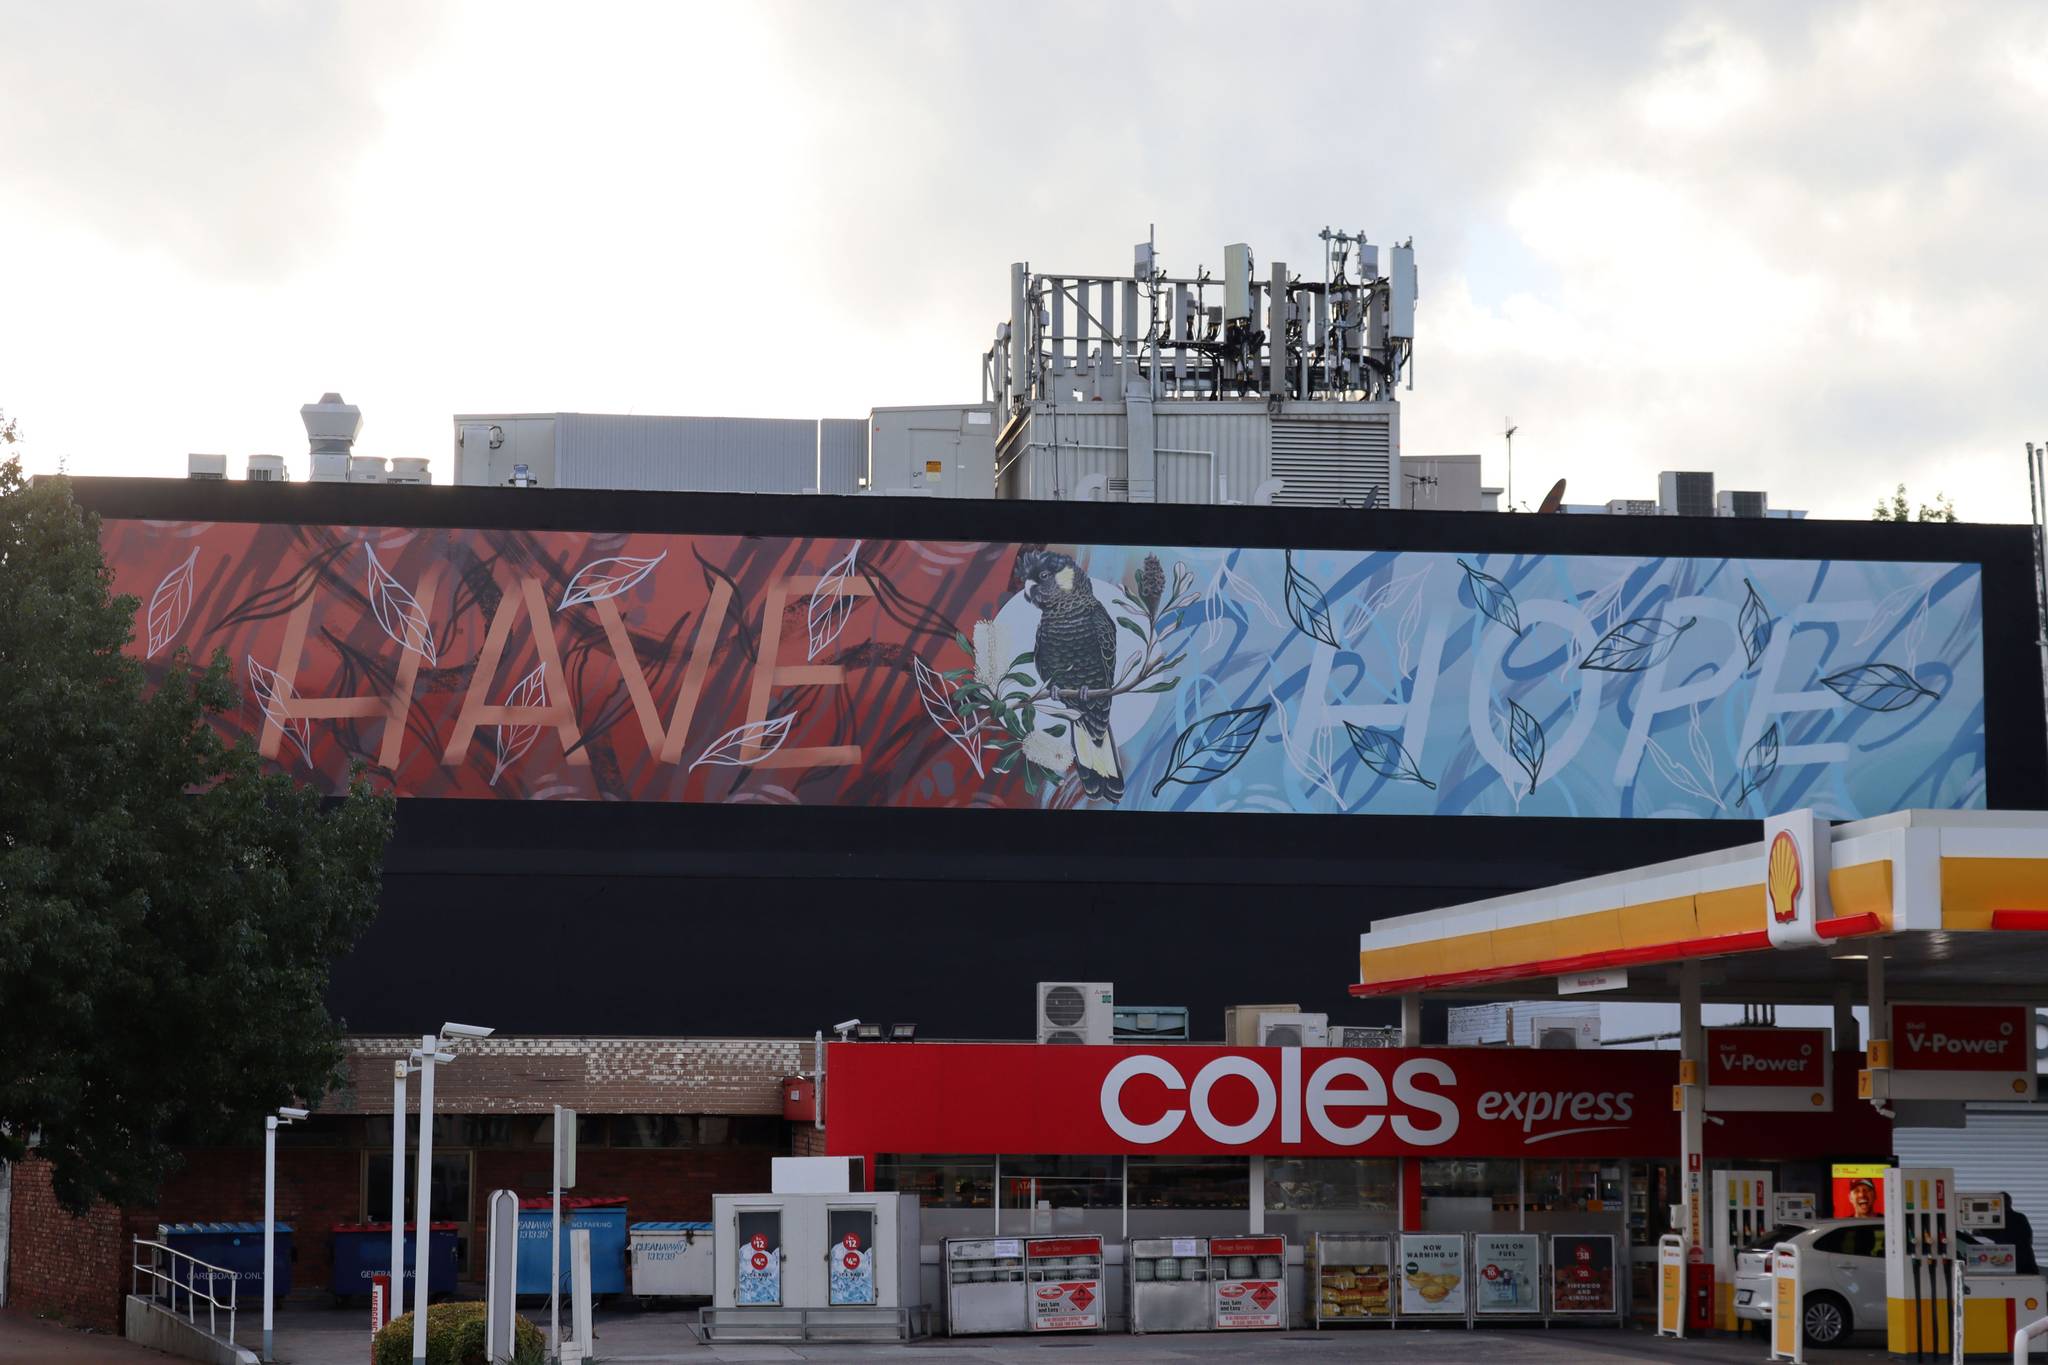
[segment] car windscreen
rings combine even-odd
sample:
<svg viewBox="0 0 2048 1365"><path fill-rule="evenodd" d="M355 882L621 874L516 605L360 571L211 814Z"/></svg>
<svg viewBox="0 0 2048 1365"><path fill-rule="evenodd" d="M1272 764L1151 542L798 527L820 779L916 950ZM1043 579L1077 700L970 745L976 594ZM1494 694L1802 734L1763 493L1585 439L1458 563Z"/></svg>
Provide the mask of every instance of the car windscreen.
<svg viewBox="0 0 2048 1365"><path fill-rule="evenodd" d="M1742 1249L1753 1251L1768 1251L1781 1242L1790 1241L1809 1229L1807 1225L1793 1224L1788 1223L1773 1227L1748 1244Z"/></svg>

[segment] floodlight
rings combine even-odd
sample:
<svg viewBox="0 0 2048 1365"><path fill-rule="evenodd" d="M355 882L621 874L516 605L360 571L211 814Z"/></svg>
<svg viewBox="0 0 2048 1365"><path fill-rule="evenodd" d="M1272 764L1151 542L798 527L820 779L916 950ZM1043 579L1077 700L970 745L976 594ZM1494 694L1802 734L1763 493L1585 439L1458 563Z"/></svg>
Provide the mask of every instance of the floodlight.
<svg viewBox="0 0 2048 1365"><path fill-rule="evenodd" d="M293 1107L280 1107L277 1112L279 1118L290 1120L306 1119L309 1115L308 1109Z"/></svg>
<svg viewBox="0 0 2048 1365"><path fill-rule="evenodd" d="M877 1041L883 1039L883 1026L878 1023L861 1023L856 1025L854 1032L855 1039L865 1041Z"/></svg>
<svg viewBox="0 0 2048 1365"><path fill-rule="evenodd" d="M481 1039L491 1036L495 1031L489 1027L455 1023L444 1023L440 1031L443 1036L451 1036Z"/></svg>
<svg viewBox="0 0 2048 1365"><path fill-rule="evenodd" d="M890 1026L889 1037L891 1041L914 1041L917 1026L913 1023L895 1023Z"/></svg>

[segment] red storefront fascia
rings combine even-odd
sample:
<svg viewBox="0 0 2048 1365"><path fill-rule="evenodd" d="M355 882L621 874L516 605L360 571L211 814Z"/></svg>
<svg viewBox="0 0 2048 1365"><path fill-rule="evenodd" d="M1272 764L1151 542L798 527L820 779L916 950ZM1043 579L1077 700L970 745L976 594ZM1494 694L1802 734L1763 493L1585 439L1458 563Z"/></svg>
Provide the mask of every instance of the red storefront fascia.
<svg viewBox="0 0 2048 1365"><path fill-rule="evenodd" d="M828 1046L825 1096L827 1153L863 1157L872 1173L877 1155L911 1153L1066 1155L1217 1155L1381 1157L1677 1158L1680 1134L1671 1094L1680 1074L1674 1051L1620 1050L1592 1053L1521 1048L1324 1049L868 1042ZM1854 1094L1858 1054L1843 1054L1834 1068L1833 1111L1731 1112L1707 1128L1706 1156L1768 1161L1813 1160L1891 1152L1891 1124Z"/></svg>

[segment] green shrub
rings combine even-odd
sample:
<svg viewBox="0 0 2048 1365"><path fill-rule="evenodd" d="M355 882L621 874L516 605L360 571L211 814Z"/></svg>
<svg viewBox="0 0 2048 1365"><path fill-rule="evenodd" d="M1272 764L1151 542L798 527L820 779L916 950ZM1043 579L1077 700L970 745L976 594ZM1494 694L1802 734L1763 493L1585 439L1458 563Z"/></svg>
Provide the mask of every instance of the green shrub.
<svg viewBox="0 0 2048 1365"><path fill-rule="evenodd" d="M486 1304L467 1300L429 1306L427 1324L427 1358L429 1365L485 1365L486 1327ZM374 1341L374 1365L411 1365L414 1317L409 1312L381 1329ZM514 1337L515 1359L535 1359L543 1352L545 1339L539 1329L525 1318L515 1316Z"/></svg>

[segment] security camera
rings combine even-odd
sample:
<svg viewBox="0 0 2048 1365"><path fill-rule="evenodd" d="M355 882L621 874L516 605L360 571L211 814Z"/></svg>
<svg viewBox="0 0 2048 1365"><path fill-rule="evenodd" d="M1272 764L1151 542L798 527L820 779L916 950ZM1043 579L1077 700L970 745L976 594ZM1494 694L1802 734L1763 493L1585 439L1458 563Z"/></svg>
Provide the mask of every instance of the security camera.
<svg viewBox="0 0 2048 1365"><path fill-rule="evenodd" d="M491 1036L495 1030L488 1027L456 1023L445 1023L440 1031L442 1035L482 1039Z"/></svg>
<svg viewBox="0 0 2048 1365"><path fill-rule="evenodd" d="M309 1116L309 1111L303 1108L289 1107L280 1107L277 1112L279 1118L287 1120L295 1120L304 1119Z"/></svg>
<svg viewBox="0 0 2048 1365"><path fill-rule="evenodd" d="M842 1033L849 1032L858 1026L861 1021L857 1018L844 1021L833 1026L834 1030Z"/></svg>

